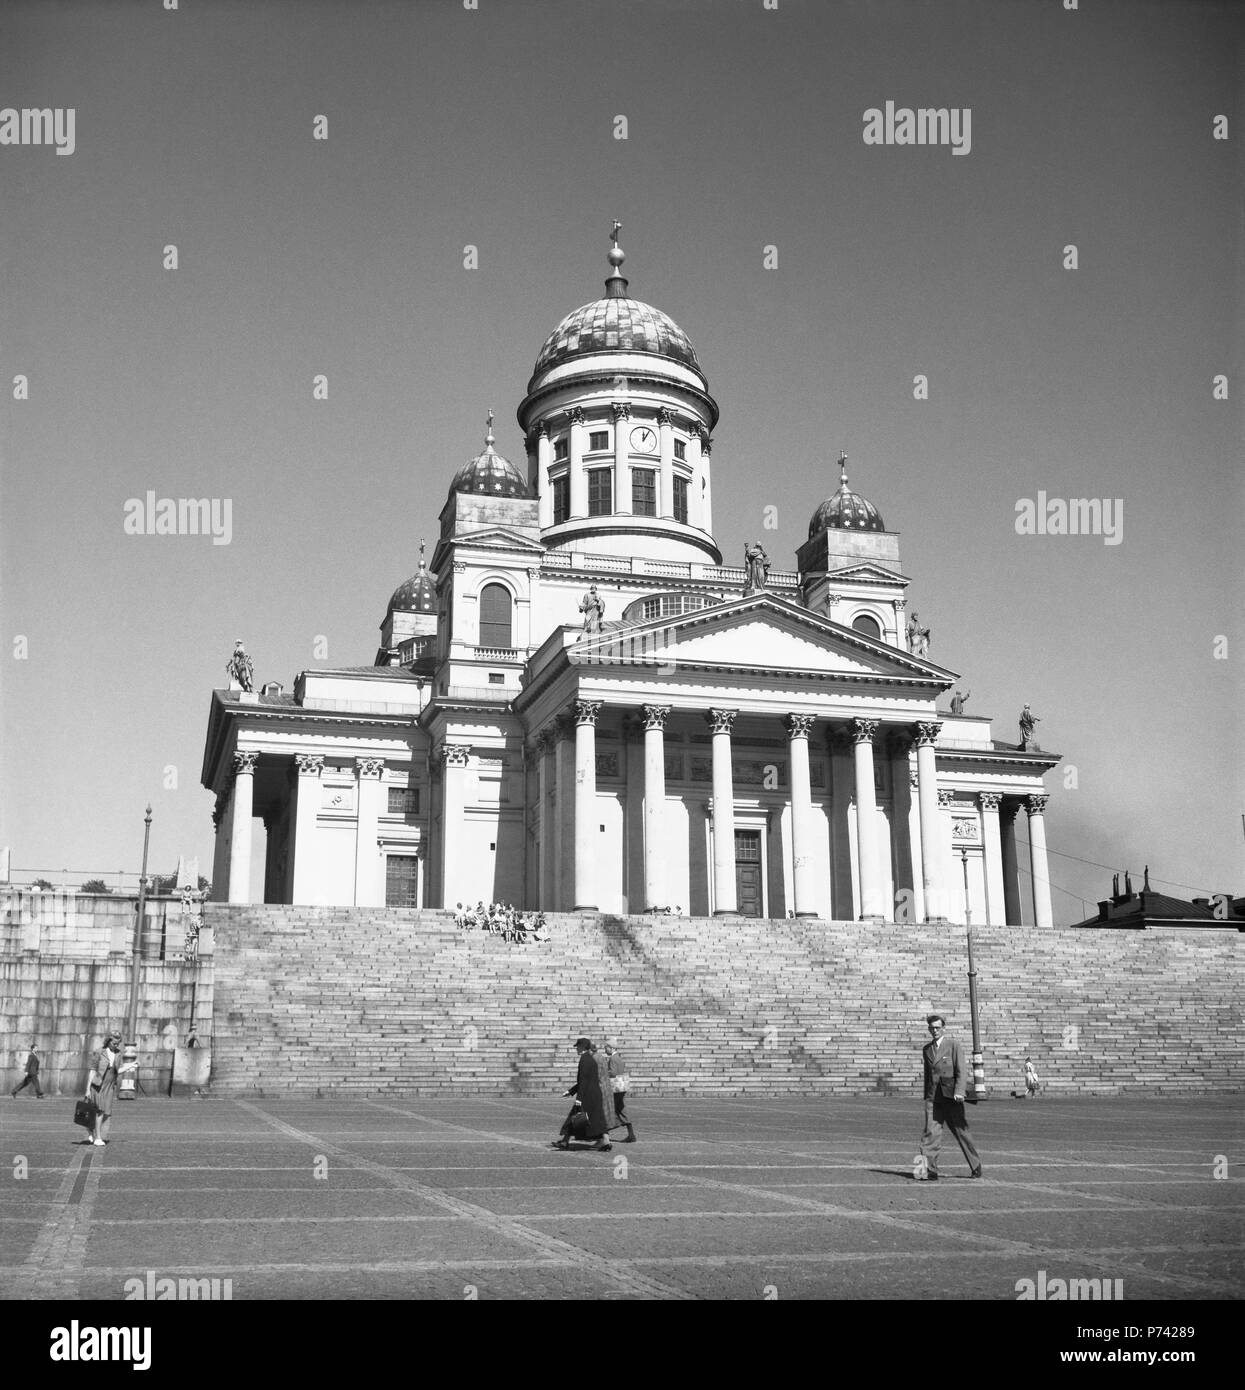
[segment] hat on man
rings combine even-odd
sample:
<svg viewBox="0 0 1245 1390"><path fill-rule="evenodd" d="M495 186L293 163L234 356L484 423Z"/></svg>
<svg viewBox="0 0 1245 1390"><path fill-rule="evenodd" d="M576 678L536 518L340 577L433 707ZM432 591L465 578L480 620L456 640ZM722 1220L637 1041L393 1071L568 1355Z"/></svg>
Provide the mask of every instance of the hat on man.
<svg viewBox="0 0 1245 1390"><path fill-rule="evenodd" d="M593 1046L592 1042L589 1038L580 1036L582 1037L577 1038L574 1045L577 1049L582 1047L591 1050Z"/></svg>

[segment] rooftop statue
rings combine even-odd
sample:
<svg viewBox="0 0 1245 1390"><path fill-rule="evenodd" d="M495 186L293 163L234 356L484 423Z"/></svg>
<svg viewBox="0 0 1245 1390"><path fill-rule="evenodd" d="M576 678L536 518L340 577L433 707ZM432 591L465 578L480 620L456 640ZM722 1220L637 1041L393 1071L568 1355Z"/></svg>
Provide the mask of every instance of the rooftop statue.
<svg viewBox="0 0 1245 1390"><path fill-rule="evenodd" d="M237 639L233 653L225 669L232 682L236 682L244 692L251 692L253 688L253 664L243 645L242 639Z"/></svg>
<svg viewBox="0 0 1245 1390"><path fill-rule="evenodd" d="M914 610L909 619L906 631L909 650L911 654L923 658L928 656L931 638L931 631L929 627L921 627L919 623L919 614Z"/></svg>
<svg viewBox="0 0 1245 1390"><path fill-rule="evenodd" d="M584 614L583 631L587 633L600 633L605 610L604 602L597 593L596 585L592 585L579 604L579 611Z"/></svg>
<svg viewBox="0 0 1245 1390"><path fill-rule="evenodd" d="M744 558L745 577L744 596L766 589L770 563L767 555L761 544L754 542L746 542Z"/></svg>
<svg viewBox="0 0 1245 1390"><path fill-rule="evenodd" d="M950 703L951 711L954 714L959 715L963 713L965 703L971 696L971 690L962 692L957 689L953 692Z"/></svg>
<svg viewBox="0 0 1245 1390"><path fill-rule="evenodd" d="M1034 737L1035 726L1037 722L1041 722L1038 718L1032 715L1030 707L1026 702L1019 719L1019 725L1021 737L1020 751L1041 751Z"/></svg>

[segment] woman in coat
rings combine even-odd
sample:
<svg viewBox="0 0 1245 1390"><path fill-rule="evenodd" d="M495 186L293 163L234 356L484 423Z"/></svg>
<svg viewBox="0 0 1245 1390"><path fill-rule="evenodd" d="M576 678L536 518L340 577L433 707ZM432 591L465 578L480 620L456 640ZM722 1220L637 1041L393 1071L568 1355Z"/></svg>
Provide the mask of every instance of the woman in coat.
<svg viewBox="0 0 1245 1390"><path fill-rule="evenodd" d="M108 1133L114 1100L116 1095L117 1065L121 1042L120 1031L113 1030L108 1036L95 1056L89 1077L85 1099L93 1100L97 1108L95 1119L94 1133L91 1143L97 1146L104 1146L108 1141Z"/></svg>
<svg viewBox="0 0 1245 1390"><path fill-rule="evenodd" d="M608 1139L609 1130L617 1123L612 1113L612 1096L609 1079L607 1058L598 1055L590 1039L581 1036L574 1044L579 1057L576 1084L563 1094L577 1096L585 1121L584 1138L595 1139L594 1150L607 1151L613 1147ZM562 1149L569 1148L574 1110L563 1124L558 1141L552 1146Z"/></svg>

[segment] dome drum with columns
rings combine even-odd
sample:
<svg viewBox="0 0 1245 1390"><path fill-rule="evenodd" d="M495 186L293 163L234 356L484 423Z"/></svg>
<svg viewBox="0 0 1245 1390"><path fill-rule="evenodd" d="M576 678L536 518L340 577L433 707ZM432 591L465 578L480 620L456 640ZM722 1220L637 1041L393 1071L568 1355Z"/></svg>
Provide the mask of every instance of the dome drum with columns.
<svg viewBox="0 0 1245 1390"><path fill-rule="evenodd" d="M431 559L396 589L387 606L375 664L302 671L290 696L214 691L202 777L217 796L215 891L227 900L434 907L482 897L553 910L645 911L913 920L947 916L1002 923L1052 920L1045 860L1043 775L1059 758L994 740L989 718L939 709L956 673L908 650L904 629L909 580L877 507L850 488L843 457L837 491L815 509L794 570L725 565L714 538L710 435L719 412L688 336L664 313L629 297L615 223L605 296L569 314L545 341L517 414L528 453L524 470L497 452L490 410L483 451L452 474ZM1029 904L1024 903L1015 822L1019 808L1028 815ZM265 829L258 859L251 852L257 823Z"/></svg>

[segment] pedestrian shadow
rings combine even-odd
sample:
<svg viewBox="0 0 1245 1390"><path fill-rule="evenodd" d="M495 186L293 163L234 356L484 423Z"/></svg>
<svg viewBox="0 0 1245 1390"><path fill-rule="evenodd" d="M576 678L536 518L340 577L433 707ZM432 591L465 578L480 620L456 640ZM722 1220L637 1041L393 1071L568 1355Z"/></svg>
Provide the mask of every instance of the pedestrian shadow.
<svg viewBox="0 0 1245 1390"><path fill-rule="evenodd" d="M911 1168L892 1169L874 1167L866 1171L884 1176L888 1176L902 1179L915 1180L915 1175Z"/></svg>

